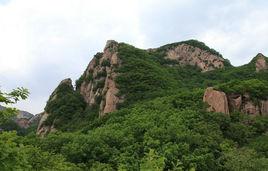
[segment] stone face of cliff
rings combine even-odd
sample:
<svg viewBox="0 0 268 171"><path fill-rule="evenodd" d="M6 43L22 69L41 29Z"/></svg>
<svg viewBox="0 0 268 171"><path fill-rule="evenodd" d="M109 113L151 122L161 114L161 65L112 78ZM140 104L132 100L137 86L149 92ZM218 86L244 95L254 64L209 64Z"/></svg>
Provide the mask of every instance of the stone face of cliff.
<svg viewBox="0 0 268 171"><path fill-rule="evenodd" d="M197 47L192 46L187 44L181 44L167 51L167 55L165 58L179 62L179 64L184 65L189 65L196 66L202 70L202 72L204 72L222 68L224 67L224 62L225 60L219 56L211 53L209 51L203 50Z"/></svg>
<svg viewBox="0 0 268 171"><path fill-rule="evenodd" d="M121 62L118 56L118 43L112 40L108 40L106 44L103 53L98 53L92 60L89 64L83 76L84 80L82 82L80 87L77 87L81 94L84 98L87 103L92 106L95 105L99 106L100 112L99 111L101 117L108 113L115 111L117 105L120 101L120 99L117 95L119 91L116 85L115 81L117 74L115 71L116 67L120 67Z"/></svg>
<svg viewBox="0 0 268 171"><path fill-rule="evenodd" d="M229 114L229 112L238 111L250 115L268 115L268 100L264 100L258 99L259 103L254 102L251 98L249 94L242 94L244 95L236 94L230 94L226 95L224 92L215 90L214 89L210 87L211 88L207 88L204 95L203 100L205 102L209 105L208 111L219 112L226 114Z"/></svg>
<svg viewBox="0 0 268 171"><path fill-rule="evenodd" d="M203 97L203 101L207 103L208 103L209 106L208 111L215 112L219 112L227 114L229 114L229 111L227 97L225 93L223 92L214 90L212 87L208 87L210 88L207 88Z"/></svg>

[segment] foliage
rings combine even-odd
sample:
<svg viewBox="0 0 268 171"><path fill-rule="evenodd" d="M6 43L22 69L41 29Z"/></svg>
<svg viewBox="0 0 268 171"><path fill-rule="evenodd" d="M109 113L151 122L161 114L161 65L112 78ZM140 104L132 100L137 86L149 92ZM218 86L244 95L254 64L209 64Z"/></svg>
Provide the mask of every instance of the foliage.
<svg viewBox="0 0 268 171"><path fill-rule="evenodd" d="M223 69L203 73L197 68L193 66L186 66L182 67L163 58L163 52L176 44L164 46L154 52L145 51L126 44L120 43L118 49L118 55L121 61L120 67L116 68L118 75L116 82L120 91L117 95L123 97L125 101L119 110L99 119L99 111L98 106L86 106L84 101L77 91L73 90L72 86L64 84L59 86L51 96L45 109L50 115L46 122L50 125L54 124L58 131L41 138L29 134L23 137L7 132L0 134L0 151L1 167L9 167L16 164L17 170L111 170L129 171L150 170L232 170L268 170L267 162L268 154L267 140L268 122L268 116L248 116L239 112L233 112L228 116L221 113L207 112L207 107L202 100L205 88L209 86L213 86L227 93L249 93L253 98L263 99L267 98L267 86L268 76L267 72L255 72L255 62L239 67L233 67L229 66ZM221 56L219 54L200 42L192 41L183 42ZM104 79L99 79L93 82L95 90L104 86ZM77 83L77 87L87 79L84 73ZM97 66L102 54L98 54L94 57ZM97 96L95 100L100 103L102 96ZM99 73L99 78L105 74ZM1 170L8 170L8 168L1 168ZM41 161L47 161L46 165Z"/></svg>
<svg viewBox="0 0 268 171"><path fill-rule="evenodd" d="M1 92L0 90L0 104L3 103L7 104L5 105L12 104L13 104L20 100L24 100L28 97L29 93L30 92L26 89L21 87L13 90L9 93ZM14 108L10 108L8 107L3 110L0 110L0 125L4 124L9 121L11 117L15 115L18 111Z"/></svg>
<svg viewBox="0 0 268 171"><path fill-rule="evenodd" d="M105 66L110 67L110 65L111 65L109 60L107 59L106 59L102 61L101 66L103 67L107 67Z"/></svg>
<svg viewBox="0 0 268 171"><path fill-rule="evenodd" d="M120 90L120 94L126 95L126 100L125 104L130 104L139 100L148 99L159 96L168 90L171 90L172 88L176 88L177 83L176 82L168 71L155 61L153 59L146 51L138 49L126 44L120 44L119 49L119 56L122 61L122 66L118 69L119 75L116 80Z"/></svg>
<svg viewBox="0 0 268 171"><path fill-rule="evenodd" d="M141 169L141 171L149 171L147 170L162 171L164 168L164 164L165 158L163 157L158 156L158 154L156 154L156 152L152 149L149 150L149 151L142 160Z"/></svg>
<svg viewBox="0 0 268 171"><path fill-rule="evenodd" d="M81 75L78 80L76 80L75 84L76 82L76 89L78 90L81 86L84 80L85 80L86 74L87 73L85 73Z"/></svg>
<svg viewBox="0 0 268 171"><path fill-rule="evenodd" d="M75 165L65 161L65 159L60 155L56 155L51 153L45 152L36 147L29 145L24 145L17 142L19 138L16 134L16 132L4 132L0 134L0 170L60 170L76 170L80 169L75 166Z"/></svg>
<svg viewBox="0 0 268 171"><path fill-rule="evenodd" d="M50 114L49 115L45 123L45 125L54 125L55 127L56 128L64 130L68 130L68 123L73 122L74 118L79 117L84 110L85 106L85 103L82 97L79 93L79 92L74 91L72 87L70 85L66 84L60 84L52 94L45 108L45 111Z"/></svg>
<svg viewBox="0 0 268 171"><path fill-rule="evenodd" d="M258 99L266 99L268 96L268 82L263 80L253 79L249 79L251 80L240 81L236 80L223 84L217 86L216 89L218 89L227 93L231 93L242 94L242 95L247 93L252 97Z"/></svg>

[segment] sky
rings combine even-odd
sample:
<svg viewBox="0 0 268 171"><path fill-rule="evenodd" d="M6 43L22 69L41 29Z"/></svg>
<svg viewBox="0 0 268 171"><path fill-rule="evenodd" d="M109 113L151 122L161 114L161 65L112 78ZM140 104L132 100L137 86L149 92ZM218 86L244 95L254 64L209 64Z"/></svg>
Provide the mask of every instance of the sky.
<svg viewBox="0 0 268 171"><path fill-rule="evenodd" d="M218 51L234 65L238 66L248 63L257 53L261 52L268 57L268 0L262 0L188 0L73 0L0 0L0 91L9 91L17 87L27 87L31 94L27 100L19 102L15 107L36 114L42 112L49 97L60 81L66 78L78 79L83 72L95 53L102 51L107 40L111 39L121 42L125 42L144 49L156 47L169 43L192 39L200 40Z"/></svg>

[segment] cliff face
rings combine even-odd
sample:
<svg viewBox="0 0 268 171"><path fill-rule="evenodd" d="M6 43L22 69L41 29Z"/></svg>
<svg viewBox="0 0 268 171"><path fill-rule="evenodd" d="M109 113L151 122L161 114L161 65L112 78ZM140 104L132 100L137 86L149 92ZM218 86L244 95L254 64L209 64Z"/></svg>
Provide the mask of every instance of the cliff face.
<svg viewBox="0 0 268 171"><path fill-rule="evenodd" d="M85 72L84 73L82 82L80 87L77 87L79 91L84 98L88 105L95 105L99 106L99 111L101 117L108 113L112 112L116 110L116 106L120 100L120 99L117 95L119 91L116 85L115 80L117 74L115 71L116 68L120 67L121 62L118 56L118 43L112 40L109 41L108 40L104 49L103 53L98 53L89 64Z"/></svg>
<svg viewBox="0 0 268 171"><path fill-rule="evenodd" d="M209 71L225 67L224 66L224 62L225 60L219 56L211 53L209 51L203 50L197 47L192 46L187 44L180 44L174 48L167 51L167 56L164 58L177 61L181 65L189 65L196 66L202 70L202 72L204 72Z"/></svg>
<svg viewBox="0 0 268 171"><path fill-rule="evenodd" d="M228 102L226 94L223 92L214 90L212 87L208 87L210 88L207 88L203 97L203 101L208 103L209 105L208 111L215 112L219 112L227 114L229 114Z"/></svg>
<svg viewBox="0 0 268 171"><path fill-rule="evenodd" d="M250 96L249 94L242 94L244 95L238 94L230 94L226 95L224 92L215 90L214 89L210 87L211 88L207 88L204 95L203 100L205 102L209 105L208 111L219 112L226 114L229 114L229 110L231 112L235 111L239 111L246 114L251 115L264 115L262 116L268 115L268 100L264 100L258 99L258 103L254 102Z"/></svg>

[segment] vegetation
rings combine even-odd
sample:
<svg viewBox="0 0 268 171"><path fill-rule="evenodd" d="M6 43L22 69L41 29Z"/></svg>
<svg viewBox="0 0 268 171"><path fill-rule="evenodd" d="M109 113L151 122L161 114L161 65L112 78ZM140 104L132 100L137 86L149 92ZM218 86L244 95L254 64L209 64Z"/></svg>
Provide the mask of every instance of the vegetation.
<svg viewBox="0 0 268 171"><path fill-rule="evenodd" d="M110 67L110 65L111 65L109 60L107 59L105 60L103 60L101 64L101 66L105 67L107 67L105 66Z"/></svg>
<svg viewBox="0 0 268 171"><path fill-rule="evenodd" d="M252 117L236 111L227 116L221 113L207 112L207 107L202 100L205 88L209 86L213 86L227 93L248 93L256 99L266 99L268 95L268 72L255 72L255 66L254 61L241 67L230 67L204 73L194 66L167 65L173 61L167 61L163 58L163 50L170 48L173 44L165 46L154 52L145 51L126 44L120 43L118 49L118 55L122 63L115 71L119 73L116 81L119 91L118 96L123 96L125 101L120 105L120 109L102 118L98 117L99 111L98 106L87 106L78 92L73 90L72 86L65 84L60 85L51 96L44 111L50 113L46 124L55 126L58 131L41 138L35 136L34 132L19 137L15 132L6 132L0 133L0 170L95 170L145 171L194 170L228 170L232 171L241 170L268 170L268 148L267 144L268 138L268 116L258 116ZM183 43L190 44L218 55L202 43L195 41L189 41ZM105 84L102 78L105 73L98 73L98 80L95 80L94 89L101 88ZM76 88L87 79L84 73L76 84ZM100 103L102 96L97 96L95 100ZM56 93L58 98L53 98Z"/></svg>
<svg viewBox="0 0 268 171"><path fill-rule="evenodd" d="M68 130L68 124L64 123L69 123L74 120L75 120L75 117L79 116L84 110L86 105L84 101L82 96L77 92L73 90L73 87L67 84L60 84L52 94L45 108L45 112L49 113L50 114L47 119L45 123L45 125L54 125L55 128L62 130Z"/></svg>
<svg viewBox="0 0 268 171"><path fill-rule="evenodd" d="M215 50L210 48L204 43L197 40L192 40L194 39L190 40L189 40L176 43L169 44L162 46L159 48L158 47L158 51L165 51L169 49L171 49L181 44L186 44L191 46L196 47L209 52L212 54L216 55L220 57L222 57L222 55L218 52Z"/></svg>
<svg viewBox="0 0 268 171"><path fill-rule="evenodd" d="M268 96L268 83L267 81L263 81L256 79L249 79L251 80L239 81L238 80L227 82L229 83L221 84L215 88L223 91L227 93L234 93L243 95L244 94L248 93L252 98L261 99L266 99Z"/></svg>
<svg viewBox="0 0 268 171"><path fill-rule="evenodd" d="M28 90L24 88L18 88L13 90L9 93L1 92L0 90L0 104L3 103L7 104L5 105L12 104L13 104L20 100L23 100L27 98L29 94ZM13 108L5 108L4 110L0 110L0 125L4 124L9 121L11 117L15 115L17 112L17 110Z"/></svg>

